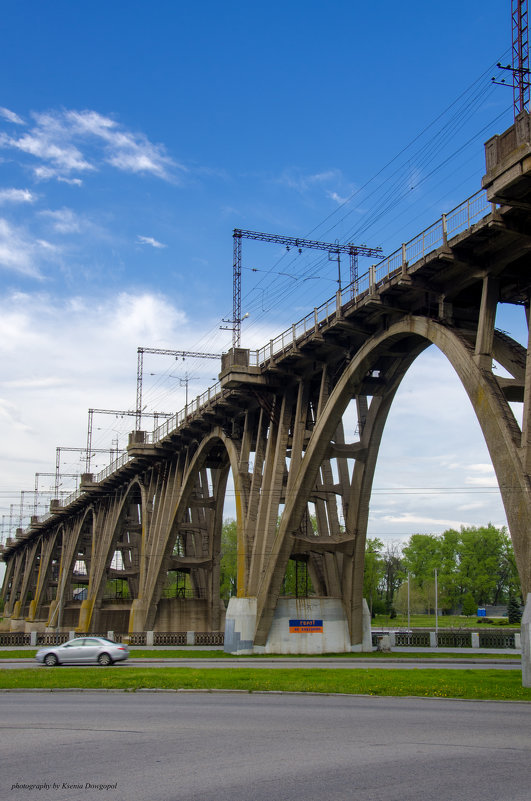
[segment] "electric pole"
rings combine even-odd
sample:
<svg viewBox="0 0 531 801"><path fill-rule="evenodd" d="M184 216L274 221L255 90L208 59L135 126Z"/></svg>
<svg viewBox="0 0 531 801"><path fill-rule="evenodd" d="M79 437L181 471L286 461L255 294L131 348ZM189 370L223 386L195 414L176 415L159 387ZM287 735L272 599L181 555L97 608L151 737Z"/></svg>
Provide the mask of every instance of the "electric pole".
<svg viewBox="0 0 531 801"><path fill-rule="evenodd" d="M233 334L232 348L240 347L241 339L241 324L242 320L241 311L241 261L242 247L241 242L243 238L260 241L281 244L289 251L291 247L296 247L301 254L303 249L316 249L328 252L329 260L338 262L338 287L341 292L340 254L348 254L350 258L350 283L353 284L357 278L357 260L359 256L379 257L383 255L381 248L370 248L366 246L358 246L351 244L341 245L337 243L329 243L295 237L271 234L238 229L234 229L233 234L233 316L231 320L224 320L229 326L220 326L224 330L232 330Z"/></svg>
<svg viewBox="0 0 531 801"><path fill-rule="evenodd" d="M511 0L512 51L512 63L507 65L497 64L499 69L507 71L511 74L511 83L507 83L504 78L500 79L492 78L492 82L498 85L513 86L513 102L514 120L522 111L529 111L530 97L529 42L528 17L528 0Z"/></svg>
<svg viewBox="0 0 531 801"><path fill-rule="evenodd" d="M142 405L143 377L143 359L144 353L163 355L170 355L175 357L175 359L182 358L183 360L186 358L221 359L221 355L217 354L168 349L150 348L139 347L137 351L138 355L137 362L137 381L136 418L135 430L141 430L141 421L143 412Z"/></svg>

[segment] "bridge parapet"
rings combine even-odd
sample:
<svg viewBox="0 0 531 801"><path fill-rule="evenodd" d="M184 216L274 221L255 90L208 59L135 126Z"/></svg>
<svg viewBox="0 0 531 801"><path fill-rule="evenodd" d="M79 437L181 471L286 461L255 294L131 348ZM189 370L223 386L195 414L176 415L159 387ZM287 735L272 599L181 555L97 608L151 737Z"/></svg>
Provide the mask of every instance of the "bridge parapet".
<svg viewBox="0 0 531 801"><path fill-rule="evenodd" d="M516 118L514 125L501 134L495 136L488 140L485 146L486 174L481 182L486 191L489 201L516 206L523 203L527 208L531 208L530 202L531 188L531 121L528 112L523 111Z"/></svg>

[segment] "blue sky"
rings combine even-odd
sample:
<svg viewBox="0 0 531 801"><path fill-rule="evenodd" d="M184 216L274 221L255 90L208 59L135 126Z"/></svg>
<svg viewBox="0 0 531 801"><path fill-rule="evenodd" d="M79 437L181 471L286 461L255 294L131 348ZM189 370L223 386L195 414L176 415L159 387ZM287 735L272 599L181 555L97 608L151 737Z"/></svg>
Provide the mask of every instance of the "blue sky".
<svg viewBox="0 0 531 801"><path fill-rule="evenodd" d="M509 60L510 3L490 0L444 3L278 2L260 3L104 2L78 3L5 0L2 10L3 40L0 55L0 345L3 367L0 382L0 503L2 516L34 485L34 474L54 471L56 446L81 447L86 443L87 408L134 409L137 346L220 352L230 346L231 334L218 327L232 312L232 233L233 227L381 247L387 254L480 188L484 140L512 124L512 92L489 84L497 60ZM372 501L371 533L393 539L418 531L441 531L449 525L505 522L490 462L465 396L443 361L431 350L422 357L405 383L389 420L375 486L386 491ZM334 293L337 266L309 251L299 256L274 246L244 241L242 311L250 313L243 325L243 346L258 347ZM211 361L170 362L157 356L146 360L144 395L148 408L171 412L184 406L183 379L188 379L190 396L204 390L218 372ZM132 419L101 415L95 421L94 444L98 447L124 446ZM524 338L523 320L508 309L500 326ZM61 455L63 472L83 470L82 457L69 452ZM406 496L396 487L421 487L423 493ZM455 495L453 487L471 487L469 496Z"/></svg>

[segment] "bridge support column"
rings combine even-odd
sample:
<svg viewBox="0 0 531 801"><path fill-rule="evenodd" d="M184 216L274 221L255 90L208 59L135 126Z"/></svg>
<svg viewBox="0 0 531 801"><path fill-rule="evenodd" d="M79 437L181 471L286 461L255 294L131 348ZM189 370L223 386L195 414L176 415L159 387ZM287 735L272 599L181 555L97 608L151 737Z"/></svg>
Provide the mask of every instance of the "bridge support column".
<svg viewBox="0 0 531 801"><path fill-rule="evenodd" d="M94 605L94 599L86 599L81 602L81 606L77 631L83 633L88 633L90 630L91 621Z"/></svg>
<svg viewBox="0 0 531 801"><path fill-rule="evenodd" d="M49 610L48 619L46 623L45 631L52 631L56 626L55 622L57 615L58 600L56 598L50 602Z"/></svg>
<svg viewBox="0 0 531 801"><path fill-rule="evenodd" d="M32 622L35 620L36 610L36 600L31 600L29 606L29 612L27 618L28 622Z"/></svg>
<svg viewBox="0 0 531 801"><path fill-rule="evenodd" d="M154 603L151 604L147 601L143 599L134 599L131 606L129 622L129 633L141 632L152 629L156 614L157 605Z"/></svg>
<svg viewBox="0 0 531 801"><path fill-rule="evenodd" d="M491 276L485 276L483 280L482 292L475 348L474 360L479 367L489 370L492 370L492 358L494 334L494 329L497 306L499 297L499 281Z"/></svg>
<svg viewBox="0 0 531 801"><path fill-rule="evenodd" d="M257 601L256 597L249 598L239 597L232 597L229 601L225 619L224 650L229 653L240 654L252 654L254 646L253 643L256 621L257 607Z"/></svg>
<svg viewBox="0 0 531 801"><path fill-rule="evenodd" d="M266 653L273 654L317 654L358 651L372 651L371 628L370 615L366 601L363 601L364 610L363 619L363 635L362 642L355 646L351 645L348 620L341 598L308 597L306 598L279 598L274 613L271 627L264 645L255 645L254 641L257 613L257 598L231 598L226 612L224 650L229 653L240 654Z"/></svg>
<svg viewBox="0 0 531 801"><path fill-rule="evenodd" d="M14 604L10 622L10 631L23 631L24 629L25 622L21 616L21 601L17 600Z"/></svg>

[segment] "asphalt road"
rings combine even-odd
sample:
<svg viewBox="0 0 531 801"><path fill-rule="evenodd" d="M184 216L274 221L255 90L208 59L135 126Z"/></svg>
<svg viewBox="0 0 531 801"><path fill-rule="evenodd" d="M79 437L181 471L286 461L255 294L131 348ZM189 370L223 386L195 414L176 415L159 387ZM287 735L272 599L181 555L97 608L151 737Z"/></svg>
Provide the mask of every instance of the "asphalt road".
<svg viewBox="0 0 531 801"><path fill-rule="evenodd" d="M156 668L179 667L207 669L212 668L267 668L274 669L297 668L309 668L332 669L336 668L351 669L464 669L468 668L485 669L521 670L521 659L509 660L479 659L475 660L457 659L438 660L434 659L418 660L400 660L327 658L323 659L282 658L266 659L240 657L236 659L201 659L176 658L162 659L130 659L124 663L117 663L114 668L143 667L149 666ZM1 659L0 669L27 668L42 667L33 659ZM45 667L41 669L54 670Z"/></svg>
<svg viewBox="0 0 531 801"><path fill-rule="evenodd" d="M459 701L432 699L284 695L199 694L70 692L66 693L10 693L2 696L0 798L53 801L341 801L528 801L531 782L531 705L522 703Z"/></svg>

